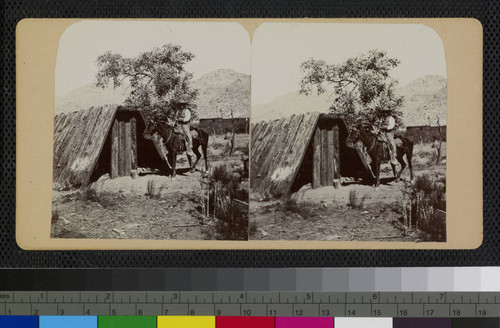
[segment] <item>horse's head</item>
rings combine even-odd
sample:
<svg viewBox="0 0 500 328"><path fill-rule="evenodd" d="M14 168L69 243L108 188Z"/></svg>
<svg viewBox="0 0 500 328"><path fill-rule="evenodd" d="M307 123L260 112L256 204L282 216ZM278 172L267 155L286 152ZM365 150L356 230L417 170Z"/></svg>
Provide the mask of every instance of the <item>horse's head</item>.
<svg viewBox="0 0 500 328"><path fill-rule="evenodd" d="M152 119L149 119L146 125L146 127L143 133L144 138L149 140L152 139L152 135L156 132L157 129L156 124Z"/></svg>
<svg viewBox="0 0 500 328"><path fill-rule="evenodd" d="M349 130L349 134L346 143L348 147L352 148L356 147L354 145L360 141L364 142L364 141L368 135L372 135L374 132L374 126L371 124L367 122L364 122L356 124Z"/></svg>

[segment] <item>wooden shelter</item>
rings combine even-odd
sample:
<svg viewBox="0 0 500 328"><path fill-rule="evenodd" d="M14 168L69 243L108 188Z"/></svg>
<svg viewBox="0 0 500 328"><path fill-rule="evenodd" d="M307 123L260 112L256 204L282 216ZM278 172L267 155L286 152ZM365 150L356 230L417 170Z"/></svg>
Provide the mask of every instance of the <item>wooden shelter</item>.
<svg viewBox="0 0 500 328"><path fill-rule="evenodd" d="M250 181L252 191L271 194L278 197L297 191L305 184L311 183L313 188L324 186L333 186L335 181L342 177L359 177L366 178L371 176L371 172L362 155L358 150L347 147L348 128L342 116L313 112L279 119L267 122L260 122L252 126L251 135L251 168Z"/></svg>
<svg viewBox="0 0 500 328"><path fill-rule="evenodd" d="M140 108L115 106L98 106L66 114L58 114L54 121L54 141L53 182L78 187L85 186L107 173L113 178L130 175L132 170L142 167L165 169L166 165L160 146L155 142L148 140L143 137L146 121Z"/></svg>

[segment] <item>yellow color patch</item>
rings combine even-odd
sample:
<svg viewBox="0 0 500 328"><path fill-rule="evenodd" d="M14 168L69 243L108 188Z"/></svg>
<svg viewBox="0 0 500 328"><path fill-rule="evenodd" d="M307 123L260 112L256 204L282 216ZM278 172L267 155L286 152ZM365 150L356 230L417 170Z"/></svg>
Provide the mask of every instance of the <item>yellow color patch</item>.
<svg viewBox="0 0 500 328"><path fill-rule="evenodd" d="M158 316L157 325L158 328L215 328L215 316Z"/></svg>

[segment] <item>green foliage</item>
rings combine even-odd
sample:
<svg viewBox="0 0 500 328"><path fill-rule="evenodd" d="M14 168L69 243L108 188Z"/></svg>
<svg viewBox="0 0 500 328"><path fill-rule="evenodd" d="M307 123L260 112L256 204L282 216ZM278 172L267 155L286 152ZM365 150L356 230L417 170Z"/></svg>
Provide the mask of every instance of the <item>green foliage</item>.
<svg viewBox="0 0 500 328"><path fill-rule="evenodd" d="M403 104L403 97L398 96L394 93L398 82L390 77L390 71L400 63L398 59L388 57L385 51L372 50L353 58L349 58L341 64L328 64L324 61L311 58L301 64L302 78L300 82L300 93L308 95L314 92L321 94L329 90L334 92L335 99L330 108L331 113L343 114L350 127L354 127L362 122L376 123L382 116L381 110L391 110L396 120L396 126L402 126L401 118L402 114L400 110Z"/></svg>
<svg viewBox="0 0 500 328"><path fill-rule="evenodd" d="M107 52L99 56L96 61L98 72L96 76L96 85L103 88L109 86L116 87L121 86L125 81L129 84L132 90L126 101L126 105L146 107L155 107L147 113L149 117L157 118L166 115L166 110L174 107L179 103L188 103L190 107L195 107L193 103L197 96L198 91L189 87L193 75L185 70L184 66L195 57L192 53L182 51L179 45L167 44L160 47L144 52L133 58L128 58L116 53Z"/></svg>

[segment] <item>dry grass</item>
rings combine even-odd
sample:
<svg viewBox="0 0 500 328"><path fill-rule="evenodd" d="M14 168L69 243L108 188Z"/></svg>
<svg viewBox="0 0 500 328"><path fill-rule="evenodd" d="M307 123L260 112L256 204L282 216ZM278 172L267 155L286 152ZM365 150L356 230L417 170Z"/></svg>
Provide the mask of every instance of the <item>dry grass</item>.
<svg viewBox="0 0 500 328"><path fill-rule="evenodd" d="M240 156L241 154L248 155L249 151L249 134L236 134L234 141L234 149L231 154L231 140L227 139L225 135L210 135L209 139L208 150L208 155L210 159L221 159L231 155Z"/></svg>
<svg viewBox="0 0 500 328"><path fill-rule="evenodd" d="M427 167L431 166L436 165L437 155L438 157L437 145L433 143L415 143L414 147L413 160L413 164L416 166ZM440 163L446 162L446 142L443 142L441 148Z"/></svg>

